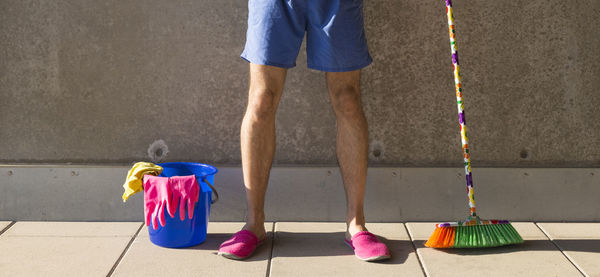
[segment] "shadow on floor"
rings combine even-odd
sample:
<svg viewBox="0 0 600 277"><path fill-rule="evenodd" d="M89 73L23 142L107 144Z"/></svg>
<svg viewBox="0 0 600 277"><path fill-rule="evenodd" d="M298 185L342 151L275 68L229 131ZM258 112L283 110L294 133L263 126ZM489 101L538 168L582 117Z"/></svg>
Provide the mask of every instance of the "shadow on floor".
<svg viewBox="0 0 600 277"><path fill-rule="evenodd" d="M355 259L353 249L344 243L345 236L345 232L312 232L308 233L298 232L281 232L276 232L273 248L273 258L282 257L319 257L342 256L347 256ZM386 244L392 255L392 259L376 262L382 264L400 264L405 262L409 255L414 249L410 240L402 240L388 239L382 236L378 236L382 242Z"/></svg>
<svg viewBox="0 0 600 277"><path fill-rule="evenodd" d="M283 257L318 257L341 256L348 256L355 259L353 250L344 243L344 232L316 233L288 232L277 232L274 238L272 231L267 233L268 239L263 245L259 246L251 258L244 260L248 262L269 259L272 252L272 258ZM392 259L376 262L382 264L400 264L405 262L409 255L414 249L410 240L396 240L378 236L388 247L392 255ZM219 247L222 242L230 238L232 234L228 233L214 233L208 234L204 243L195 246L181 249L186 251L203 250L212 250L216 256Z"/></svg>
<svg viewBox="0 0 600 277"><path fill-rule="evenodd" d="M449 254L462 255L488 255L509 253L523 251L558 251L555 245L549 240L543 240L525 240L525 242L521 244L487 248L456 249L452 248L446 249L437 249L438 251L442 251ZM594 239L571 239L567 240L553 240L563 251L573 251L595 253L600 253L600 240ZM427 248L424 246L425 240L416 240L415 244L417 248Z"/></svg>
<svg viewBox="0 0 600 277"><path fill-rule="evenodd" d="M207 250L212 251L212 255L217 255L220 244L229 239L233 234L231 233L213 233L211 234L207 234L206 240L202 243L198 245L190 247L184 248L178 248L181 250L186 250L190 251L199 250ZM249 262L266 260L270 259L272 244L273 233L269 230L267 233L267 239L264 244L260 245L255 251L253 255L249 258L241 261L242 262Z"/></svg>
<svg viewBox="0 0 600 277"><path fill-rule="evenodd" d="M554 242L564 251L584 252L593 253L600 253L600 239L555 239Z"/></svg>

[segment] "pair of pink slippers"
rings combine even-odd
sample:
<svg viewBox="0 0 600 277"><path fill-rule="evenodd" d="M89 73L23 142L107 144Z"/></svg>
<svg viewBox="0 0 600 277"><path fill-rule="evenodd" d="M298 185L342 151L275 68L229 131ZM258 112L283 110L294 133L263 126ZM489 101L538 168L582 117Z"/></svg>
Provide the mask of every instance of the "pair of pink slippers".
<svg viewBox="0 0 600 277"><path fill-rule="evenodd" d="M367 231L361 231L352 236L351 240L345 239L345 243L353 249L356 257L361 260L366 261L376 261L388 259L391 257L390 253L386 245L380 241L378 239L375 235ZM247 258L252 255L258 246L264 243L265 239L259 240L255 234L247 230L241 230L233 235L230 239L222 243L217 254L230 259L242 260Z"/></svg>

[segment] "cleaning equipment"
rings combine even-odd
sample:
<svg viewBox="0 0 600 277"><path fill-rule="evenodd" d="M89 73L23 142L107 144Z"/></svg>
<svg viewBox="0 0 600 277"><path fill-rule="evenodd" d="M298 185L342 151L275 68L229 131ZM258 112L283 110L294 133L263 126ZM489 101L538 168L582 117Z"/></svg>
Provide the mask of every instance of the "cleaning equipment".
<svg viewBox="0 0 600 277"><path fill-rule="evenodd" d="M215 175L218 171L215 167L199 163L174 162L157 164L164 169L159 176L143 175L145 215L145 220L151 242L162 247L177 248L193 246L202 243L206 238L210 208L218 199L218 194L213 185ZM165 217L165 210L170 215ZM212 193L216 194L213 201Z"/></svg>
<svg viewBox="0 0 600 277"><path fill-rule="evenodd" d="M143 190L142 183L142 179L144 175L148 174L155 175L155 176L161 174L163 168L152 163L148 162L136 162L133 166L128 172L125 183L123 184L124 192L122 198L124 203L132 195Z"/></svg>
<svg viewBox="0 0 600 277"><path fill-rule="evenodd" d="M446 2L452 58L454 70L454 76L458 110L466 180L469 204L470 208L470 215L465 221L441 223L436 225L436 229L424 246L435 248L473 248L492 247L505 245L522 243L523 239L514 228L507 220L481 220L476 213L471 169L471 165L466 128L465 115L462 96L463 92L459 67L454 20L451 0L445 0Z"/></svg>
<svg viewBox="0 0 600 277"><path fill-rule="evenodd" d="M158 222L163 228L165 225L165 208L170 216L174 218L178 207L179 209L179 217L181 221L185 220L186 208L187 203L187 210L188 218L192 219L194 214L195 206L199 199L200 195L199 191L200 187L196 179L195 175L183 176L164 177L148 175L143 176L144 196L145 209L144 210L146 226L151 223L154 230L158 229Z"/></svg>

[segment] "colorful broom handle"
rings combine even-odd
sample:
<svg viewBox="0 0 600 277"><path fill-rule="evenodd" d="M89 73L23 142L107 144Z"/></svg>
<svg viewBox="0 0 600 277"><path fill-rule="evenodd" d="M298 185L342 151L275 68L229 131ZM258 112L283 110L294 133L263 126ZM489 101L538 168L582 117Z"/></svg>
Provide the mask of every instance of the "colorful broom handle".
<svg viewBox="0 0 600 277"><path fill-rule="evenodd" d="M468 142L466 127L465 114L462 97L463 91L461 84L461 80L456 42L456 37L454 20L451 0L445 0L446 4L449 30L449 35L451 47L452 59L454 70L454 77L457 101L458 112L459 116L460 131L462 146L464 162L466 180L468 197L470 209L470 215L474 217L476 216L473 186L471 169L471 165Z"/></svg>

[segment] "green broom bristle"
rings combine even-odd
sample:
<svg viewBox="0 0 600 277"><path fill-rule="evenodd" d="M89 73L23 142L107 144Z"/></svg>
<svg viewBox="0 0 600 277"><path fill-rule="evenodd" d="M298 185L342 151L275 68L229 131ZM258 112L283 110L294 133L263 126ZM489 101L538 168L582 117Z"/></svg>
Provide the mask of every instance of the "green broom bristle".
<svg viewBox="0 0 600 277"><path fill-rule="evenodd" d="M523 239L514 228L511 224L491 224L487 225L459 226L456 227L456 236L452 248L473 248L494 247L498 246L522 243Z"/></svg>

